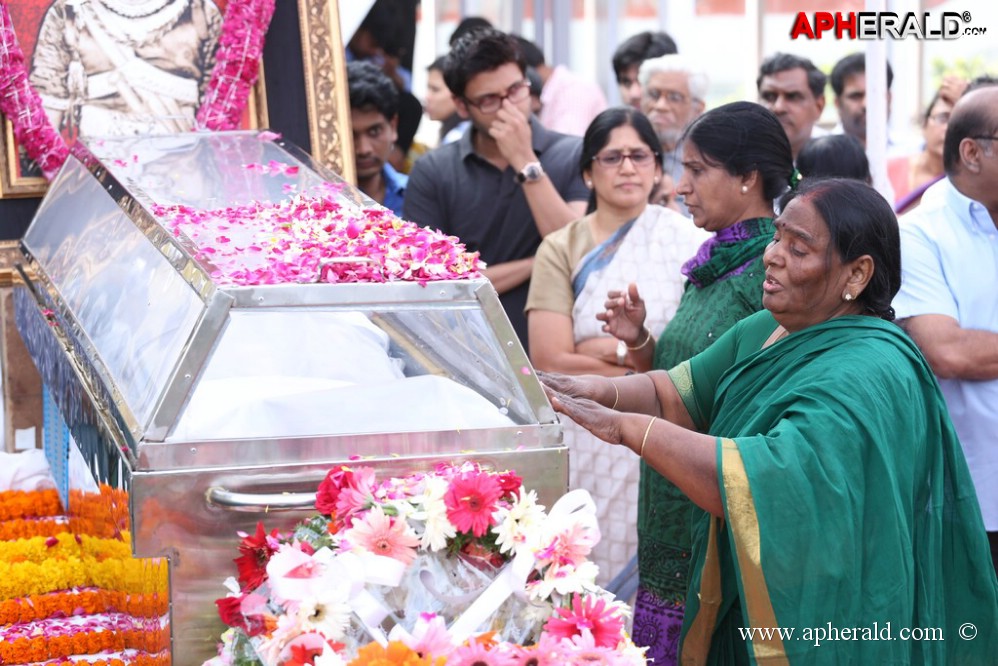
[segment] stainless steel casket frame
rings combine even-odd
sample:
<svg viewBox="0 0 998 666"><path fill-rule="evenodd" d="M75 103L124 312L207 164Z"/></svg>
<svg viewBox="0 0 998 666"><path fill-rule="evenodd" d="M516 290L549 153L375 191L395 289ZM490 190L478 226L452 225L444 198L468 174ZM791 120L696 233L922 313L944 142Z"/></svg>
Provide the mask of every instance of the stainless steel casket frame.
<svg viewBox="0 0 998 666"><path fill-rule="evenodd" d="M217 284L192 243L169 232L150 211L153 203L172 203L184 186L203 193L181 201L209 209L229 205L224 193L203 186L205 161L222 181L241 176L244 165L232 159L280 160L300 166L299 192L320 181L338 185L344 205L372 205L370 200L294 147L250 131L81 142L56 178L22 242L25 264L15 297L16 323L78 449L66 454L100 483L127 491L133 552L137 558L169 557L173 664L194 664L213 655L221 627L213 601L224 594L223 579L234 574L238 530L252 533L259 519L271 528L286 529L312 511L315 487L334 464L373 465L381 476L430 469L438 463L470 459L498 469L515 469L549 506L567 487L567 454L557 420L488 280L369 284L290 284L238 287ZM430 414L407 415L405 402L386 403L362 426L286 435L278 431L240 436L177 436L177 427L198 397L192 398L236 319L264 316L304 322L340 317L362 320L388 337L391 361L406 377L453 384L498 415L486 414L487 426L454 427L465 415L459 408L438 426ZM296 340L256 340L257 347L293 354ZM242 185L243 198L278 199L272 187L257 191ZM423 424L403 431L397 423ZM259 360L247 351L247 366ZM71 488L59 488L65 502Z"/></svg>

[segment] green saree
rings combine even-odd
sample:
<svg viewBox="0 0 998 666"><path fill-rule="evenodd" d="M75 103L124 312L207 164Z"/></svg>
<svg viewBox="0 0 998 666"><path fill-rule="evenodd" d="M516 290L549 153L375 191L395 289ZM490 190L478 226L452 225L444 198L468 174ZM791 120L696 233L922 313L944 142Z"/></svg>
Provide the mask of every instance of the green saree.
<svg viewBox="0 0 998 666"><path fill-rule="evenodd" d="M916 347L898 326L871 317L843 316L793 334L764 349L759 348L777 327L772 315L764 310L740 322L705 352L669 371L695 423L717 437L718 479L726 515L721 520L695 507L692 566L681 652L683 664L994 664L998 654L998 591L979 508L967 467L934 376ZM966 622L976 626L976 638L966 641L959 632L969 633ZM924 632L920 641L905 634L912 628ZM744 628L760 632L749 637Z"/></svg>

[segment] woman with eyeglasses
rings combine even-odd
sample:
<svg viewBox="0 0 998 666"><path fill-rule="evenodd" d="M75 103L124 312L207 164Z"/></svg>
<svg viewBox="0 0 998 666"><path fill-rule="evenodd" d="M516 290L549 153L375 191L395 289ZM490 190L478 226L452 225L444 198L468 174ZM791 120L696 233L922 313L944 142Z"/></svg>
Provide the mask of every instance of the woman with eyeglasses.
<svg viewBox="0 0 998 666"><path fill-rule="evenodd" d="M663 177L659 141L647 117L632 107L615 107L602 112L590 124L583 139L579 169L590 194L589 214L546 236L536 254L526 309L531 360L539 370L576 374L622 375L633 370L626 344L603 331L595 315L603 311L607 292L636 282L653 308L646 323L655 335L661 332L678 306L683 290L680 266L707 236L675 211L648 203L650 194ZM611 447L564 419L565 441L571 452L570 487L588 489L596 501L602 538L590 556L599 566L601 583L612 579L637 552L636 514L639 468L636 460L617 447Z"/></svg>
<svg viewBox="0 0 998 666"><path fill-rule="evenodd" d="M681 137L684 170L675 190L683 198L696 226L713 234L683 265L681 270L687 281L679 306L660 336L649 323L661 307L635 283L622 290L611 290L598 317L604 324L602 330L616 337L627 347L627 364L639 372L670 368L708 348L735 323L762 308L764 272L762 254L775 233L773 201L790 187L795 172L790 142L775 115L757 103L735 102L710 110L692 122ZM637 595L632 636L638 645L649 647L646 656L657 665L675 663L685 608L691 550L691 502L675 485L642 461L637 524L639 546Z"/></svg>
<svg viewBox="0 0 998 666"><path fill-rule="evenodd" d="M888 174L895 196L895 212L900 214L915 207L919 203L922 193L930 186L942 178L944 174L943 161L943 145L950 114L955 103L966 87L967 81L955 77L948 78L935 94L927 107L922 119L921 127L924 144L922 151L916 154L894 158L888 161Z"/></svg>

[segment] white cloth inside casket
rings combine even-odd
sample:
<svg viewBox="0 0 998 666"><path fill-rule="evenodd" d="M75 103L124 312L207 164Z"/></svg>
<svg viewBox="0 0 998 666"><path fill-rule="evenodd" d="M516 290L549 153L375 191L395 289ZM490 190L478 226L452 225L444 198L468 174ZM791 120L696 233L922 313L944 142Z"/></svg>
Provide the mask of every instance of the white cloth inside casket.
<svg viewBox="0 0 998 666"><path fill-rule="evenodd" d="M427 375L404 377L401 360L389 356L389 336L361 313L296 311L234 313L223 336L169 440L265 438L382 432L412 432L513 426L512 420L499 411L499 407L469 388L445 377Z"/></svg>

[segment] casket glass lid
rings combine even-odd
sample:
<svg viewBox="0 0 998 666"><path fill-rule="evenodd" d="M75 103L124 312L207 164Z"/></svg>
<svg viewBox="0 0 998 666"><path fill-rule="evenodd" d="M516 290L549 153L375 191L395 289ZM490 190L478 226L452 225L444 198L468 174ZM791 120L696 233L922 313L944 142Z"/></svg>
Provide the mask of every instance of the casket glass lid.
<svg viewBox="0 0 998 666"><path fill-rule="evenodd" d="M332 223L323 231L283 239L300 207L320 200L334 218L375 219L390 232L411 233L410 228L302 152L265 132L230 132L84 141L57 177L24 238L24 246L61 321L97 377L104 382L135 446L147 442L290 437L467 429L551 423L555 420L490 284L484 279L456 279L468 257L460 253L443 268L429 260L399 281L328 284L327 280L349 280L399 268L398 246L425 241L391 237L358 256L329 255L330 244L346 242ZM320 259L307 256L309 242L327 254ZM247 211L262 211L252 225L242 224ZM274 252L296 259L274 263ZM259 220L275 226L268 233Z"/></svg>

